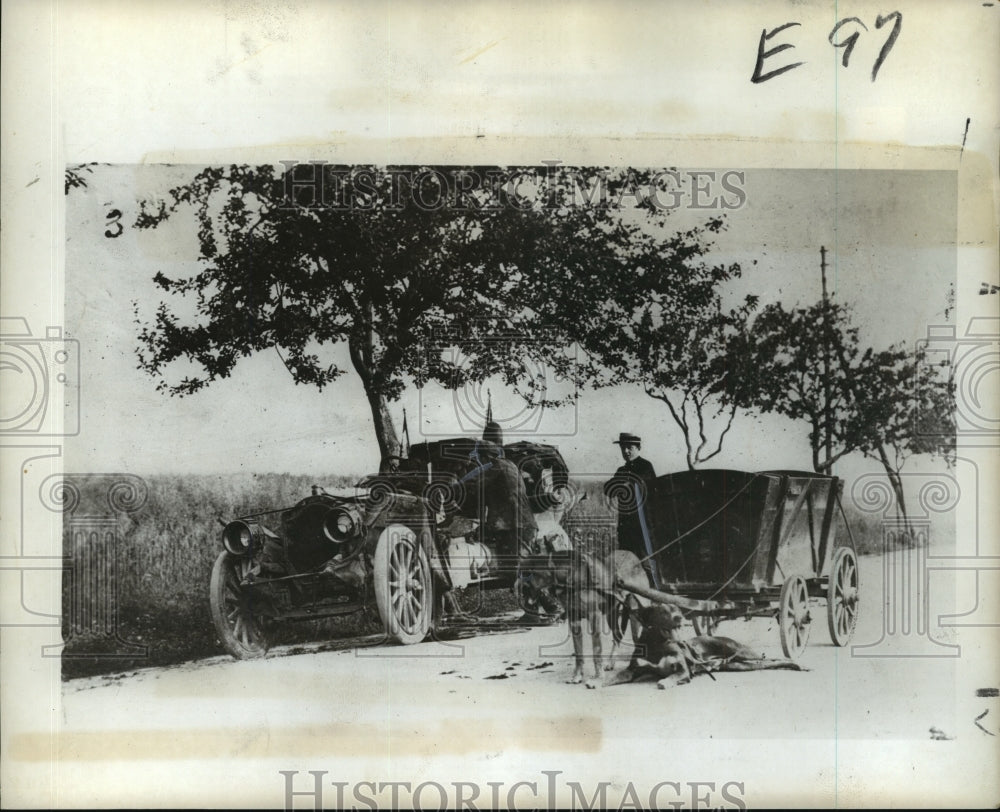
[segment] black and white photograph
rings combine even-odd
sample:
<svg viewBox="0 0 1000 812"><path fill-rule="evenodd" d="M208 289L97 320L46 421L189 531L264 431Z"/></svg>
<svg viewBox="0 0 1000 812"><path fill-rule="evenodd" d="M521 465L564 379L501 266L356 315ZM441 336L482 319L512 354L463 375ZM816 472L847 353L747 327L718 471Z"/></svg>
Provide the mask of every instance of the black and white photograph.
<svg viewBox="0 0 1000 812"><path fill-rule="evenodd" d="M259 1L159 8L151 3L4 3L4 60L31 81L4 84L4 107L25 130L5 129L2 350L2 804L17 807L616 809L997 805L999 713L997 449L1000 445L1000 281L997 256L997 7L795 2L708 4L413 5ZM6 32L41 30L44 72Z"/></svg>

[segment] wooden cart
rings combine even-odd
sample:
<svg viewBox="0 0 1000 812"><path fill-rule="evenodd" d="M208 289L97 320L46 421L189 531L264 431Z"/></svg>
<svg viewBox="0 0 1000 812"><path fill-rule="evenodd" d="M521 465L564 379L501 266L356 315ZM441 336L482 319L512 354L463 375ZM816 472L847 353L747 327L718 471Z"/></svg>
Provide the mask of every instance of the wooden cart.
<svg viewBox="0 0 1000 812"><path fill-rule="evenodd" d="M778 617L782 649L788 658L798 658L808 641L814 604L825 600L829 632L834 645L845 646L852 637L858 619L859 583L856 546L840 500L841 481L835 477L800 471L767 471L754 473L731 470L697 470L670 474L653 480L645 496L647 540L659 574L658 590L621 585L625 589L656 601L673 603L692 619L698 632L712 634L718 620L767 616Z"/></svg>

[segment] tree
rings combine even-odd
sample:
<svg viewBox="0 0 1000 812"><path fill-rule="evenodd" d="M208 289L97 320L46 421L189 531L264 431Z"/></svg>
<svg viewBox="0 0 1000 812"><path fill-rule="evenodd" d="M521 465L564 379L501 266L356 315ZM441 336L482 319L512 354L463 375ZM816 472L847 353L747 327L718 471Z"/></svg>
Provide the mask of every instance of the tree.
<svg viewBox="0 0 1000 812"><path fill-rule="evenodd" d="M648 395L664 403L684 436L689 469L719 454L737 406L723 389L728 341L743 331L758 298L750 295L736 308L723 312L719 288L742 273L739 263L713 264L705 261L712 247L711 237L726 226L719 215L692 229L668 233L664 212L658 211L650 194L636 196L635 210L646 215L645 227L629 229L627 222L619 219L607 236L612 252L607 263L593 264L575 234L565 233L558 239L562 253L560 267L554 268L550 262L526 263L533 272L526 306L581 350L583 361L574 368L577 382L597 388L631 383L640 385ZM628 174L617 178L612 192L649 189L650 175ZM708 426L715 421L722 426L715 438L709 439ZM559 222L559 228L574 228L571 223Z"/></svg>
<svg viewBox="0 0 1000 812"><path fill-rule="evenodd" d="M953 366L949 358L934 364L930 362L925 351L921 347L915 355L915 370L910 407L903 415L897 435L900 439L896 453L904 458L916 454L924 454L943 459L949 467L954 466L957 434L956 411L956 386Z"/></svg>
<svg viewBox="0 0 1000 812"><path fill-rule="evenodd" d="M901 472L907 460L912 456L920 454L941 458L949 468L955 464L956 433L955 412L956 408L953 370L948 361L932 365L922 349L918 349L900 368L897 407L884 427L884 441L865 451L866 456L877 460L883 467L895 494L898 515L912 540L913 536L907 512Z"/></svg>
<svg viewBox="0 0 1000 812"><path fill-rule="evenodd" d="M587 336L578 334L578 340L591 346L590 353L597 365L590 370L589 382L596 387L629 383L641 386L647 395L665 404L673 421L680 429L685 440L687 466L691 470L719 454L736 412L737 401L726 394L725 387L730 343L745 332L750 315L757 305L757 296L747 296L741 305L728 311L723 310L719 283L740 275L739 265L717 266L709 277L712 283L704 292L708 296L692 296L688 293L665 308L663 302L644 303L633 318L622 318L600 325L601 342L587 342ZM702 248L707 252L710 246L702 242Z"/></svg>
<svg viewBox="0 0 1000 812"><path fill-rule="evenodd" d="M636 373L633 378L644 387L646 394L666 404L673 419L684 435L688 468L692 470L720 453L726 435L730 429L737 409L736 400L727 396L724 388L730 343L747 330L748 318L757 305L757 297L748 295L741 306L724 313L719 299L698 318L682 320L667 317L654 324L649 314L649 325L644 337L636 346ZM712 424L718 426L714 437L709 439Z"/></svg>
<svg viewBox="0 0 1000 812"><path fill-rule="evenodd" d="M190 277L172 278L159 272L154 280L167 293L194 303L193 320L160 303L151 322L137 308L139 367L159 379L160 390L184 396L230 374L240 358L274 348L295 382L323 388L349 371L329 357L332 346L344 345L367 394L381 454L394 453L399 443L387 406L408 387L434 381L451 388L498 374L531 403L555 405L532 374L538 362L577 382L594 366L590 352L601 340L600 325L610 318L632 319L643 307L695 307L711 293L718 271L696 263L706 231L718 230L722 221L710 220L703 228L670 234L665 227L669 209L659 206L647 192L655 177L634 170L443 167L376 168L286 167L209 167L170 193L170 201L144 201L136 225L155 229L183 206L192 206L199 224L200 269ZM581 356L564 353L582 322L590 327ZM584 293L603 302L598 310L580 309ZM186 362L195 370L177 380L175 367Z"/></svg>
<svg viewBox="0 0 1000 812"><path fill-rule="evenodd" d="M918 351L911 353L901 343L880 351L862 345L848 309L827 298L811 306L786 310L779 302L765 307L744 337L734 343L726 388L738 404L808 422L814 471L828 474L838 459L857 451L881 462L895 494L901 517L907 522L900 469L908 457L916 453L934 453L953 460L954 426L954 385Z"/></svg>
<svg viewBox="0 0 1000 812"><path fill-rule="evenodd" d="M874 384L881 391L881 375L889 376L901 357L895 350L879 354L861 348L857 330L850 323L848 311L837 304L820 302L809 307L787 310L779 303L770 304L762 310L747 333L733 343L733 351L726 384L728 391L742 405L808 422L813 471L825 473L844 455L869 445L877 433L877 426L890 412L890 404L874 395ZM829 365L829 374L825 373L823 360L828 350L837 361Z"/></svg>

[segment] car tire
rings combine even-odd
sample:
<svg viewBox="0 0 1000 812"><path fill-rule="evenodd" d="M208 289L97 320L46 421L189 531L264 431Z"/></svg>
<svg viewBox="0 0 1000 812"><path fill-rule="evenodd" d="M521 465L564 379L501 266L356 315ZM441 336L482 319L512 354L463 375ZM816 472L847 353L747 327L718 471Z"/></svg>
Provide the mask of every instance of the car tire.
<svg viewBox="0 0 1000 812"><path fill-rule="evenodd" d="M269 643L265 618L257 612L241 587L241 583L252 563L250 557L234 556L228 552L222 552L216 560L212 571L210 585L210 610L217 634L225 650L237 659L252 659L261 657L266 653Z"/></svg>
<svg viewBox="0 0 1000 812"><path fill-rule="evenodd" d="M386 634L396 642L406 645L418 643L425 639L433 625L434 603L433 575L425 548L413 531L403 525L390 525L381 533L376 546L373 565L374 588L377 606Z"/></svg>

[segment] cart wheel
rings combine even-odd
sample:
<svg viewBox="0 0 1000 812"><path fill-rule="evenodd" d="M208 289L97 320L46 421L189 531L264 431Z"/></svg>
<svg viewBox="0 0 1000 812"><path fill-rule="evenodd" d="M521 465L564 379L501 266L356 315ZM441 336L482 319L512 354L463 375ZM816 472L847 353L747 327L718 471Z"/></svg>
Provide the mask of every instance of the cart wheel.
<svg viewBox="0 0 1000 812"><path fill-rule="evenodd" d="M840 547L836 552L832 561L828 585L827 602L827 612L828 626L832 642L837 646L845 646L852 638L858 618L859 584L859 571L856 555L850 547Z"/></svg>
<svg viewBox="0 0 1000 812"><path fill-rule="evenodd" d="M696 635L701 636L714 636L718 627L718 621L716 617L712 615L706 615L699 617L692 617L692 623Z"/></svg>
<svg viewBox="0 0 1000 812"><path fill-rule="evenodd" d="M796 575L784 582L780 593L779 628L782 648L786 658L795 659L802 653L808 640L811 621L809 610L809 596L805 579L800 575Z"/></svg>
<svg viewBox="0 0 1000 812"><path fill-rule="evenodd" d="M220 640L226 651L237 659L250 659L263 656L268 649L268 636L264 618L254 608L241 588L241 581L246 575L252 563L251 558L234 556L227 552L221 552L213 567L210 584L210 606L212 618Z"/></svg>
<svg viewBox="0 0 1000 812"><path fill-rule="evenodd" d="M377 543L373 565L374 584L377 607L386 633L396 641L405 645L421 642L431 629L433 610L433 579L426 553L413 530L400 525L389 525L381 535Z"/></svg>

